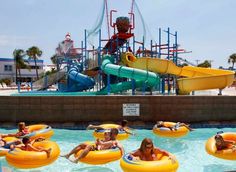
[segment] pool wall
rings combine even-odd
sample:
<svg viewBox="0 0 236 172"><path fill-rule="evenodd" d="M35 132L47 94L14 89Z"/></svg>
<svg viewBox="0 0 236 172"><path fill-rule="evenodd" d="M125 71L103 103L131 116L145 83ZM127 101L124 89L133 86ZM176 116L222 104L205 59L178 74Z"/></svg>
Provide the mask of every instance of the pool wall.
<svg viewBox="0 0 236 172"><path fill-rule="evenodd" d="M101 122L117 122L125 118L130 121L145 123L152 123L158 120L173 121L181 121L193 123L213 121L219 122L226 121L236 121L236 96L74 96L50 96L28 97L22 97L0 96L0 123L13 123L23 121L30 123L38 123L42 122L46 123L78 123ZM140 116L123 116L123 104L130 104L128 103L140 104Z"/></svg>

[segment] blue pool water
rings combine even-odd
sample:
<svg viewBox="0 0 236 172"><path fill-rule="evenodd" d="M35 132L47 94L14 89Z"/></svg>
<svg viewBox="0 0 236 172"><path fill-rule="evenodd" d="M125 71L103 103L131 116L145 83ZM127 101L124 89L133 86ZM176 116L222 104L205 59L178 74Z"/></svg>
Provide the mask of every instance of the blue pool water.
<svg viewBox="0 0 236 172"><path fill-rule="evenodd" d="M155 145L172 153L177 157L180 166L179 167L178 172L214 172L231 171L236 170L236 162L219 159L209 155L205 151L205 144L206 140L217 132L222 130L226 132L231 131L236 132L236 128L226 128L222 129L210 128L206 128L202 129L197 129L185 137L177 139L172 139L160 138L153 134L151 130L135 130L137 134L136 136L132 136L127 140L121 142L125 149L126 153L131 151L139 147L141 142L143 138L148 137L153 139ZM28 170L18 170L13 168L9 166L4 158L0 158L0 162L2 166L10 168L13 171L51 172L116 172L120 172L122 171L119 165L119 161L103 165L93 166L81 163L77 164L74 164L64 158L60 158L52 164L48 166L36 169ZM52 139L58 143L61 149L61 154L65 154L69 151L79 143L90 140L93 140L92 131L80 130L73 130L55 129L55 134ZM14 132L15 130L0 129L0 133L7 133Z"/></svg>

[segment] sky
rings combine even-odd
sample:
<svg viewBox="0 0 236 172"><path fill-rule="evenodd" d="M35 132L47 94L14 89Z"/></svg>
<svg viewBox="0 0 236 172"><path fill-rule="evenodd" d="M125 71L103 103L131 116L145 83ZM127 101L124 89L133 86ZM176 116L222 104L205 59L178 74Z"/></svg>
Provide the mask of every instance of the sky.
<svg viewBox="0 0 236 172"><path fill-rule="evenodd" d="M236 52L236 29L235 14L236 0L136 0L143 17L148 30L148 34L153 39L158 40L158 36L157 31L160 26L163 30L169 27L172 32L178 31L179 43L182 46L180 47L193 52L181 56L196 64L196 60L200 60L199 64L205 60L212 60L212 66L217 68L220 66L229 67L227 60L230 55ZM49 0L0 0L0 58L11 58L14 49L22 49L26 50L32 46L38 46L43 52L42 58L46 64L50 64L50 57L55 53L55 49L60 41L64 39L66 33L70 31L72 39L75 41L75 46L80 46L81 42L84 38L84 29L89 29L93 27L101 11L103 0ZM125 16L130 12L131 0L108 0L108 8L117 10L117 16ZM103 29L102 30L104 36L107 32L104 19ZM135 29L139 30L142 26L138 22ZM147 49L151 45L147 45Z"/></svg>

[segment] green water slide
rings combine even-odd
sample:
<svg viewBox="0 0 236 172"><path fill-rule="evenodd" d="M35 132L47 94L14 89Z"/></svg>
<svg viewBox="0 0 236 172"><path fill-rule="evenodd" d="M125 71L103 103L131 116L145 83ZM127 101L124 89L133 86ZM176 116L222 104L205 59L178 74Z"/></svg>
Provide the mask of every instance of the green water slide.
<svg viewBox="0 0 236 172"><path fill-rule="evenodd" d="M112 56L108 55L107 55L103 57L103 61L101 67L104 73L117 76L120 77L132 79L136 80L135 81L135 88L139 88L143 86L144 83L148 86L152 87L159 83L160 81L160 79L157 74L148 71L132 68L124 66L117 65L113 64L114 59ZM110 92L112 93L116 93L121 91L128 90L132 88L132 82L130 81L126 82L123 82L115 84L110 84ZM106 86L104 89L97 93L106 94L108 89Z"/></svg>

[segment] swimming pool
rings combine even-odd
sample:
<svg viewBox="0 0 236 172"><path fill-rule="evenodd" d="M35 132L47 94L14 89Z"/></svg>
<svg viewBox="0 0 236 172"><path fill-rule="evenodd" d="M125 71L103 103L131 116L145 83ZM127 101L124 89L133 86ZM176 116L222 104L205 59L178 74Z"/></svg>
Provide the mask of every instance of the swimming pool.
<svg viewBox="0 0 236 172"><path fill-rule="evenodd" d="M172 153L177 157L179 163L179 167L178 172L213 172L232 171L236 169L235 161L230 161L218 159L212 156L208 155L205 151L205 141L217 132L223 130L224 132L231 131L236 132L236 128L225 128L221 129L213 128L206 128L202 129L197 129L189 134L185 137L177 139L172 139L160 138L153 134L151 130L136 130L137 136L132 136L127 140L121 142L125 149L126 153L131 151L139 147L141 142L143 138L148 137L153 139L155 145ZM11 171L21 171L44 172L108 172L120 172L122 171L119 165L119 161L118 161L104 165L97 166L93 166L81 163L77 164L74 164L64 158L58 158L58 160L52 164L45 167L32 170L18 170L8 166L8 165L4 158L0 158L0 162L2 166L7 166L13 170ZM58 143L61 149L61 155L66 153L79 143L89 140L93 140L92 131L80 130L75 130L55 129L55 134L52 139ZM0 133L7 133L14 132L15 130L0 129Z"/></svg>

